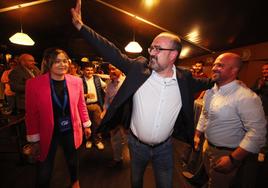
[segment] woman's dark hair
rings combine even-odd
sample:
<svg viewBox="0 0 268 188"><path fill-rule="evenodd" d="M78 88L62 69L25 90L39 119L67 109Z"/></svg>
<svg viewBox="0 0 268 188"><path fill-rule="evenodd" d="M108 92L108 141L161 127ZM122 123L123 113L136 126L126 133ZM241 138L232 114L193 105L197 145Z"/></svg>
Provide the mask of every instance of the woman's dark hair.
<svg viewBox="0 0 268 188"><path fill-rule="evenodd" d="M44 51L41 67L41 71L43 75L44 74L50 71L51 68L53 63L55 63L55 61L58 55L62 53L63 54L66 56L66 59L70 59L69 58L66 52L65 51L58 48L49 48Z"/></svg>

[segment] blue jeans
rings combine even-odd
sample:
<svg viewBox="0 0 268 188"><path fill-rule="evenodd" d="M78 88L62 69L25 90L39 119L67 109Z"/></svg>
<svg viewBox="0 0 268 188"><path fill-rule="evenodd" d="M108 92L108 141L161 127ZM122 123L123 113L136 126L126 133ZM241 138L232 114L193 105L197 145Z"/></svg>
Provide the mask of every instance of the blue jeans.
<svg viewBox="0 0 268 188"><path fill-rule="evenodd" d="M143 188L143 178L146 167L151 160L154 173L157 188L172 188L173 180L173 150L172 141L170 137L165 143L155 147L151 147L147 145L143 144L136 139L133 135L129 134L128 137L128 141L130 154L131 164L131 188Z"/></svg>

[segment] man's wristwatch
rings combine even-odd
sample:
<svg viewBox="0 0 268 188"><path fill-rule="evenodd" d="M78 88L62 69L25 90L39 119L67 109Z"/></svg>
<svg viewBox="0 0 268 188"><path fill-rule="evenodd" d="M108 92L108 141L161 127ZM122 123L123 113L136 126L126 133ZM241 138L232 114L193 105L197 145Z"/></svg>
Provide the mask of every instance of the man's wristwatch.
<svg viewBox="0 0 268 188"><path fill-rule="evenodd" d="M231 162L234 166L239 166L241 162L241 161L236 159L230 154L228 155Z"/></svg>

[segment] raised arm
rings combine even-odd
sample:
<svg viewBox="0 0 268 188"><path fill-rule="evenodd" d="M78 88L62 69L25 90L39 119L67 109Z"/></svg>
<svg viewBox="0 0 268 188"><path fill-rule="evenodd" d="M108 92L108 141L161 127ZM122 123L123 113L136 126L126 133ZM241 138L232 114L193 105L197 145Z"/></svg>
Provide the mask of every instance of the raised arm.
<svg viewBox="0 0 268 188"><path fill-rule="evenodd" d="M97 33L92 29L84 24L83 24L81 16L81 0L77 0L76 7L71 9L72 17L72 21L74 25L83 37L100 55L102 57L107 61L111 63L120 69L127 75L128 71L132 68L131 65L133 61L133 60L129 58L124 54L111 42L99 34Z"/></svg>
<svg viewBox="0 0 268 188"><path fill-rule="evenodd" d="M78 29L76 30L80 30L83 25L81 13L81 0L77 0L76 3L76 4L75 8L72 8L71 11L72 17L72 21L73 25Z"/></svg>

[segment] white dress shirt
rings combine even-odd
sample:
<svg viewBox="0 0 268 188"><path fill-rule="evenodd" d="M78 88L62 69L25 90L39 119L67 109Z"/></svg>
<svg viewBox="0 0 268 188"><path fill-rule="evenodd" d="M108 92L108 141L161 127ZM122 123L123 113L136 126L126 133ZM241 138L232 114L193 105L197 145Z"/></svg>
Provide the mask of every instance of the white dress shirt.
<svg viewBox="0 0 268 188"><path fill-rule="evenodd" d="M204 106L197 126L197 130L204 132L207 139L213 144L217 146L221 146L235 148L239 146L249 152L257 153L264 144L265 143L266 127L266 121L260 98L248 88L241 86L236 80L219 88L215 85L212 89L206 91L204 98Z"/></svg>
<svg viewBox="0 0 268 188"><path fill-rule="evenodd" d="M141 141L145 143L154 145L160 143L164 141L172 134L174 125L182 105L180 92L179 87L176 76L176 69L173 65L173 76L168 78L164 78L159 76L154 70L151 75L142 86L138 89L134 95L133 100L133 106L131 123L130 127L134 135L136 135Z"/></svg>

